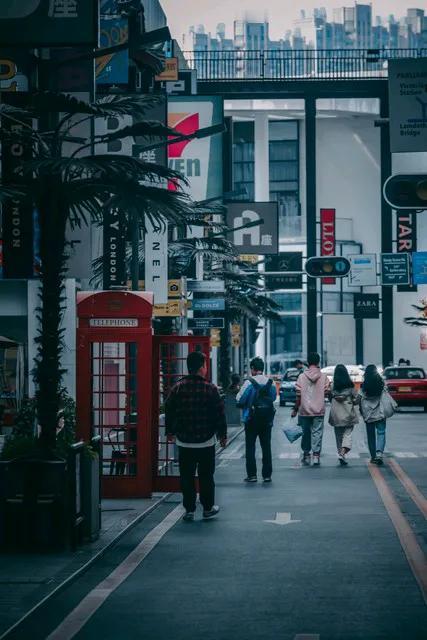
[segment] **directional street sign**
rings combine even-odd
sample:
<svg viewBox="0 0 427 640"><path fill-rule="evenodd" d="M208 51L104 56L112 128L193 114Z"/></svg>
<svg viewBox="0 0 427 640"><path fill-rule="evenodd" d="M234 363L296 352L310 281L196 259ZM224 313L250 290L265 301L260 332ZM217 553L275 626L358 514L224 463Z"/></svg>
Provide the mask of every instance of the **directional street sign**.
<svg viewBox="0 0 427 640"><path fill-rule="evenodd" d="M389 94L390 114L390 137L391 151L396 153L403 152L427 152L427 98L426 89L427 67L427 57L410 59L396 59L388 61Z"/></svg>
<svg viewBox="0 0 427 640"><path fill-rule="evenodd" d="M187 290L191 292L217 293L225 293L225 284L223 280L187 280Z"/></svg>
<svg viewBox="0 0 427 640"><path fill-rule="evenodd" d="M353 254L348 256L351 266L348 284L355 287L368 286L377 286L377 277L376 254Z"/></svg>
<svg viewBox="0 0 427 640"><path fill-rule="evenodd" d="M225 311L225 298L201 298L193 299L192 306L193 311Z"/></svg>
<svg viewBox="0 0 427 640"><path fill-rule="evenodd" d="M427 284L427 252L413 252L412 255L412 265L413 281L415 285L422 284Z"/></svg>
<svg viewBox="0 0 427 640"><path fill-rule="evenodd" d="M188 329L194 329L203 330L205 329L224 328L224 318L192 318L188 320Z"/></svg>
<svg viewBox="0 0 427 640"><path fill-rule="evenodd" d="M409 253L385 253L381 255L381 284L384 286L391 286L396 285L409 284L410 280L409 273Z"/></svg>

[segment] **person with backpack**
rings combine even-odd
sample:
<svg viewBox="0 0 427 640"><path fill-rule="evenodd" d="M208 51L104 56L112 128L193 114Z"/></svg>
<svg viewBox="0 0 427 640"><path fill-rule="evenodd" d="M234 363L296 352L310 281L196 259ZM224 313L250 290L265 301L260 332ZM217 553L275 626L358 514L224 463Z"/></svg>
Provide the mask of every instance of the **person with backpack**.
<svg viewBox="0 0 427 640"><path fill-rule="evenodd" d="M347 368L342 363L335 366L332 388L330 396L331 404L331 408L329 416L329 424L334 427L339 463L343 466L347 466L346 454L351 450L352 444L352 434L354 426L359 423L359 418L358 411L356 407L360 403L360 399L348 372Z"/></svg>
<svg viewBox="0 0 427 640"><path fill-rule="evenodd" d="M320 463L320 456L322 444L325 409L325 395L329 389L329 382L326 374L322 373L320 369L320 355L317 353L309 353L307 359L308 369L299 376L296 382L296 388L297 396L295 405L291 414L294 418L298 413L298 421L303 430L302 441L301 439L302 456L301 461L303 465L308 466L310 465L312 450L313 456L313 465L317 467Z"/></svg>
<svg viewBox="0 0 427 640"><path fill-rule="evenodd" d="M368 446L371 457L371 463L381 466L383 463L383 457L386 441L386 419L392 416L397 406L395 402L388 393L385 387L384 382L375 365L371 364L366 367L364 378L361 388L360 395L360 405L361 413L366 425Z"/></svg>
<svg viewBox="0 0 427 640"><path fill-rule="evenodd" d="M272 470L271 435L275 412L274 404L277 395L276 388L271 379L264 375L264 363L261 357L254 357L250 363L251 376L243 385L236 397L237 406L242 409L242 419L245 425L246 465L247 476L244 482L253 483L257 482L257 468L255 454L257 437L258 437L262 451L262 473L263 481L267 483L271 482Z"/></svg>

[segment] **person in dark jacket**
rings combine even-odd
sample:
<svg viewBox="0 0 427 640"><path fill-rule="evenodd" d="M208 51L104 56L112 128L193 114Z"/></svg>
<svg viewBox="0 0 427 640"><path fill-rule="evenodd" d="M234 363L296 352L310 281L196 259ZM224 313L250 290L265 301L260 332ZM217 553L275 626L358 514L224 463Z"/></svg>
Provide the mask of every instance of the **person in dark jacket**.
<svg viewBox="0 0 427 640"><path fill-rule="evenodd" d="M203 507L203 518L208 519L217 515L220 509L215 503L215 485L214 481L215 461L215 444L217 436L223 448L227 444L227 426L223 402L216 386L206 380L207 369L205 356L202 352L196 351L189 354L187 358L188 375L181 379L172 389L166 401L165 410L165 419L166 433L170 442L175 440L179 451L179 465L184 507L186 511L183 520L193 522L196 509L196 501L197 495L195 483L196 469L198 473L200 491L200 501Z"/></svg>

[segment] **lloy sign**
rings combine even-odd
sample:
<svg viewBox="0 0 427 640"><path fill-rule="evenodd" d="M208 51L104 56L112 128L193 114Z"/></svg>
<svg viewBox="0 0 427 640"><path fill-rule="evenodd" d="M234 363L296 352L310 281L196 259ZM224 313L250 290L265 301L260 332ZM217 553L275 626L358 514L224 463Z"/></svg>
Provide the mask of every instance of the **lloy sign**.
<svg viewBox="0 0 427 640"><path fill-rule="evenodd" d="M335 256L336 239L335 241L336 209L330 209L322 208L320 211L321 239L321 256ZM322 284L335 284L337 279L330 277L332 278L322 278Z"/></svg>
<svg viewBox="0 0 427 640"><path fill-rule="evenodd" d="M216 135L205 138L186 140L168 145L168 161L169 167L179 172L185 176L189 184L192 200L201 201L214 197L219 197L222 193L222 182L223 178L222 165L222 135ZM190 98L175 97L171 96L168 100L168 125L181 134L189 135L200 129L223 123L223 99L218 96L194 96Z"/></svg>
<svg viewBox="0 0 427 640"><path fill-rule="evenodd" d="M232 232L232 241L241 254L256 254L260 255L277 254L279 249L278 226L278 206L277 202L235 202L227 205L227 224Z"/></svg>
<svg viewBox="0 0 427 640"><path fill-rule="evenodd" d="M98 46L98 0L0 0L0 40L2 47L26 45L30 47L68 46L79 45Z"/></svg>

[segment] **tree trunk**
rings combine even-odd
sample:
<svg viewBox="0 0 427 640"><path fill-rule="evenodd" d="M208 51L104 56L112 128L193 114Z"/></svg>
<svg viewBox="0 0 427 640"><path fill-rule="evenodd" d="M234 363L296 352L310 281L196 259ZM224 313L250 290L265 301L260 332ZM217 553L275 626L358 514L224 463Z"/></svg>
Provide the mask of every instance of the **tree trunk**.
<svg viewBox="0 0 427 640"><path fill-rule="evenodd" d="M37 395L37 411L38 421L41 428L40 445L45 452L52 452L55 447L56 437L57 416L60 406L61 383L63 372L60 366L60 359L63 348L61 324L65 301L63 297L66 256L65 258L66 228L67 214L60 197L60 189L57 181L51 177L46 179L45 193L40 202L40 258L41 262L40 321L40 334L37 339L38 347L35 370L35 379L38 386Z"/></svg>

